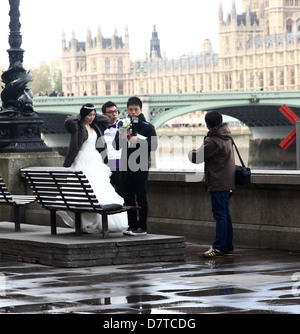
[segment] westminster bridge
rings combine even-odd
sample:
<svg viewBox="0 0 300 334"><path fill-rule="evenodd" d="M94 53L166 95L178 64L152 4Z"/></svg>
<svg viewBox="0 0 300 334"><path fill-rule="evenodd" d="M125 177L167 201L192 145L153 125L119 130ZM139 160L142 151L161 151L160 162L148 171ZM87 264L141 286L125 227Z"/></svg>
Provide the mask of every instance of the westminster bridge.
<svg viewBox="0 0 300 334"><path fill-rule="evenodd" d="M231 92L209 93L174 94L140 95L143 102L143 112L145 116L157 129L171 119L200 110L204 111L217 110L221 113L236 118L247 126L253 135L250 144L249 164L253 167L262 163L268 167L275 167L280 164L280 168L295 168L295 143L285 152L278 144L292 131L293 125L280 113L279 108L284 104L290 107L300 118L300 96L298 91L253 91L249 92ZM121 117L126 115L127 101L130 96L122 95L116 96L60 97L38 97L34 99L34 107L44 122L42 131L50 147L68 147L69 137L64 127L64 121L68 115L78 113L82 105L86 103L94 104L98 112L101 112L101 106L109 100L114 101L118 107ZM267 164L275 158L275 166Z"/></svg>

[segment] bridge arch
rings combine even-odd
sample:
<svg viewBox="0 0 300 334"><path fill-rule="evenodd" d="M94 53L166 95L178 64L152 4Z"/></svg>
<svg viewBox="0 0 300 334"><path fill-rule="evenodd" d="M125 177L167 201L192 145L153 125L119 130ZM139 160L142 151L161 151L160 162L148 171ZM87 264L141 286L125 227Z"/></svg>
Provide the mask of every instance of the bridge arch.
<svg viewBox="0 0 300 334"><path fill-rule="evenodd" d="M238 117L232 116L230 109L223 101L217 102L219 101L213 102L205 102L200 103L194 103L187 106L170 108L158 108L158 110L155 109L149 110L149 121L157 128L161 127L164 124L170 120L184 115L198 111L202 111L219 110L222 114L234 117L238 119ZM247 103L240 103L239 106L240 108L247 107ZM155 114L151 114L153 110L155 111Z"/></svg>

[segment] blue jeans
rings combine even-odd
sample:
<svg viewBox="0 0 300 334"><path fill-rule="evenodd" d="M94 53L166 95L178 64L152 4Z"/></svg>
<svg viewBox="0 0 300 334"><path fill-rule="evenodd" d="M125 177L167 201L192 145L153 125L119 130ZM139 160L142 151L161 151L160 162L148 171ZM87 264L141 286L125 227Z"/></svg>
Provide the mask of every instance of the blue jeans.
<svg viewBox="0 0 300 334"><path fill-rule="evenodd" d="M233 250L234 248L232 243L233 241L233 231L231 218L229 208L229 191L214 191L210 192L212 212L215 220L216 220L216 231L215 240L213 244L213 247L220 251Z"/></svg>

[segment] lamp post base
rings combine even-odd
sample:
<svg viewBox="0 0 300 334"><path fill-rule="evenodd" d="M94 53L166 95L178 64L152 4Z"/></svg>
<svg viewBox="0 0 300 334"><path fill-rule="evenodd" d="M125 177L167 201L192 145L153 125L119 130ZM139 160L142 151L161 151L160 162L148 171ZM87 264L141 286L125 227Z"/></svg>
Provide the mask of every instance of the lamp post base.
<svg viewBox="0 0 300 334"><path fill-rule="evenodd" d="M43 121L36 115L32 115L29 117L14 114L12 117L10 112L2 111L0 114L0 152L6 153L9 152L33 152L52 151L52 148L48 147L41 138L41 128Z"/></svg>

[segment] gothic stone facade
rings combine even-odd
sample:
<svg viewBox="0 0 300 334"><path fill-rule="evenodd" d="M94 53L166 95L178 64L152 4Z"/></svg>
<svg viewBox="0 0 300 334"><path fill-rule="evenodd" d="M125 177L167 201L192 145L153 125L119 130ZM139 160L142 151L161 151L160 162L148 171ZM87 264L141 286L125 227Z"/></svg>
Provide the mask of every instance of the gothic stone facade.
<svg viewBox="0 0 300 334"><path fill-rule="evenodd" d="M92 39L91 32L87 33L86 42L78 42L73 35L68 47L63 35L63 88L65 92L72 92L76 95L83 95L85 91L88 95L155 94L186 93L197 92L267 90L300 90L300 0L243 0L243 12L239 14L236 9L235 0L233 0L231 11L224 20L224 12L220 0L219 13L219 53L215 53L209 40L203 41L201 53L168 59L160 54L160 43L155 27L150 44L150 55L134 63L130 59L128 30L126 28L124 41L115 32L111 39L104 39L99 28L96 38Z"/></svg>

